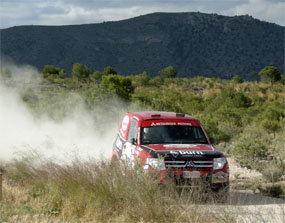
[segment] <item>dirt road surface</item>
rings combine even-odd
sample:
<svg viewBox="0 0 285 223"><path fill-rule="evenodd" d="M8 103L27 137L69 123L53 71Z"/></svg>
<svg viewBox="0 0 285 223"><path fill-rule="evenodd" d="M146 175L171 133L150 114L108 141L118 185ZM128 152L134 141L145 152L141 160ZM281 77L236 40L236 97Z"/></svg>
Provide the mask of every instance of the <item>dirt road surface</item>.
<svg viewBox="0 0 285 223"><path fill-rule="evenodd" d="M252 194L248 192L240 191L231 191L229 201L225 204L217 207L213 207L213 209L220 208L225 208L227 212L231 214L238 222L252 222L285 223L285 199L281 199L264 196L257 194Z"/></svg>
<svg viewBox="0 0 285 223"><path fill-rule="evenodd" d="M233 221L240 222L249 223L253 222L276 223L285 223L285 199L276 198L265 196L258 194L254 194L250 191L243 191L231 190L229 200L224 204L214 205L210 205L210 210L216 213L227 213L231 216L233 216ZM236 176L237 176L243 179L250 179L263 177L260 173L246 168L243 168L237 163L232 159L228 159L230 168L231 180Z"/></svg>

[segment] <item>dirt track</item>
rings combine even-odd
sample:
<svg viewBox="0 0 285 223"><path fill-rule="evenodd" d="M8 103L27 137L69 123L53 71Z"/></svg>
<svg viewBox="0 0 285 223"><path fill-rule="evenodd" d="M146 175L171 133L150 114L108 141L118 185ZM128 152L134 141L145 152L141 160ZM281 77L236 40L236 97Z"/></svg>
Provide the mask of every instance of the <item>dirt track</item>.
<svg viewBox="0 0 285 223"><path fill-rule="evenodd" d="M237 191L231 191L230 196L229 202L222 206L228 210L239 222L276 222L285 223L285 199L281 199L264 196L257 194L252 194L247 192Z"/></svg>
<svg viewBox="0 0 285 223"><path fill-rule="evenodd" d="M282 199L265 196L258 194L254 194L249 191L243 191L231 190L229 200L227 203L218 205L210 205L210 209L216 213L223 211L230 214L237 222L252 222L281 223L285 223L285 199ZM231 179L233 179L235 175L243 179L250 179L262 177L262 175L255 171L240 167L233 159L228 159L230 168Z"/></svg>

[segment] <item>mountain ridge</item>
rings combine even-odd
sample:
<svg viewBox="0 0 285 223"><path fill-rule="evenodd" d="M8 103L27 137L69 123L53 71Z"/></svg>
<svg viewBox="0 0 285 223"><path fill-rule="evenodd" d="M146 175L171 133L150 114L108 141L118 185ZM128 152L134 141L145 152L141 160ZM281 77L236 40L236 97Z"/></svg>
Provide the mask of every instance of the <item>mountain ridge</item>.
<svg viewBox="0 0 285 223"><path fill-rule="evenodd" d="M43 65L53 65L65 69L70 75L73 63L78 62L86 65L93 70L102 70L107 66L112 66L121 74L125 75L141 73L146 70L151 76L155 76L159 70L171 65L177 70L180 77L204 76L209 77L217 77L228 79L237 74L248 80L258 80L258 71L265 66L276 66L284 74L284 27L276 24L260 21L250 16L237 16L231 17L214 14L208 14L196 12L186 12L184 13L154 13L123 20L91 24L60 26L18 26L1 30L1 53L20 64L30 64L42 71Z"/></svg>

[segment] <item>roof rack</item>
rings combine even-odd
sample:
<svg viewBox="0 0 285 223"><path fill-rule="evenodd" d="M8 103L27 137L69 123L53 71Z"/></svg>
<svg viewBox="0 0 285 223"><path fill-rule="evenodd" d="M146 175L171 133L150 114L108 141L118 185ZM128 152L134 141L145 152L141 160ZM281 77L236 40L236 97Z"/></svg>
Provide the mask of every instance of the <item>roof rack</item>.
<svg viewBox="0 0 285 223"><path fill-rule="evenodd" d="M176 113L176 117L185 117L185 114L181 113Z"/></svg>

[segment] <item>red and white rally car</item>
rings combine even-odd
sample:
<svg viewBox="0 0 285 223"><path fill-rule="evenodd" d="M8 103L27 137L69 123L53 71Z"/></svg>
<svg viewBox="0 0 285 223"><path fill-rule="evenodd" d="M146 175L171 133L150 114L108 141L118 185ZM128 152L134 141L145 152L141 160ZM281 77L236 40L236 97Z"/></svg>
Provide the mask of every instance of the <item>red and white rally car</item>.
<svg viewBox="0 0 285 223"><path fill-rule="evenodd" d="M212 190L217 191L222 188L228 188L229 182L229 170L227 161L223 153L215 149L200 122L195 118L189 115L170 112L135 112L125 114L119 128L118 134L113 147L112 160L117 160L124 159L133 166L135 163L142 165L144 169L156 171L160 173L161 177L160 183L164 183L168 178L173 179L178 187L191 186L192 182L197 181L199 178L209 185Z"/></svg>

